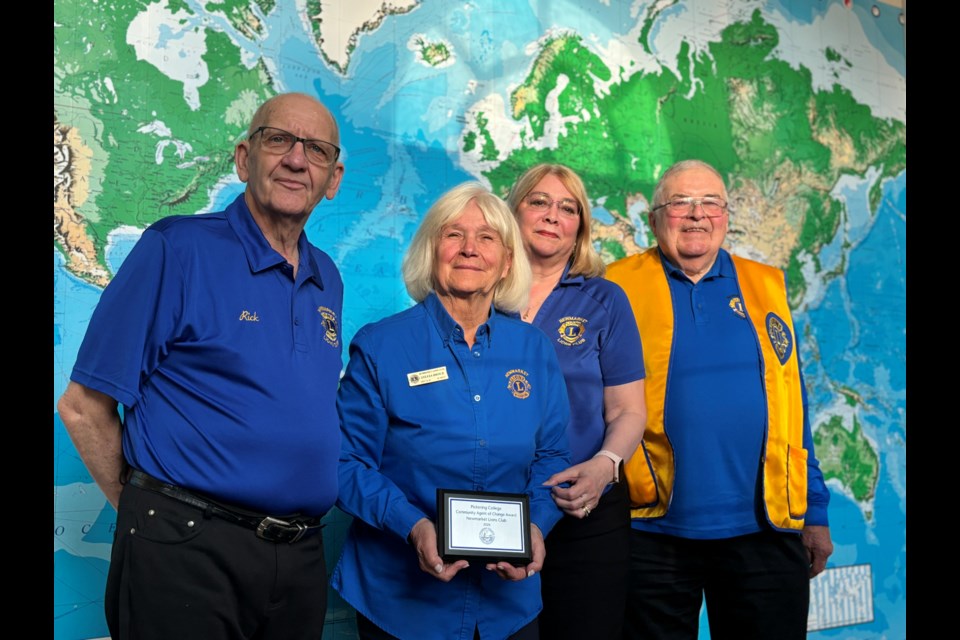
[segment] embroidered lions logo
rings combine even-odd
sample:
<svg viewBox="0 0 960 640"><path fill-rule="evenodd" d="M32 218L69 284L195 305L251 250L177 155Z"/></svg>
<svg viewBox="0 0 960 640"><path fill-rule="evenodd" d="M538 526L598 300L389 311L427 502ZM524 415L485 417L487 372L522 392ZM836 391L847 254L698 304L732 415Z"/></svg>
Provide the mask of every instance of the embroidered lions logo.
<svg viewBox="0 0 960 640"><path fill-rule="evenodd" d="M773 347L781 364L785 364L791 356L793 347L793 338L790 330L786 322L770 311L766 318L766 325L768 336Z"/></svg>
<svg viewBox="0 0 960 640"><path fill-rule="evenodd" d="M742 301L740 297L736 296L731 296L728 301L728 304L733 313L740 317L745 319L746 317Z"/></svg>
<svg viewBox="0 0 960 640"><path fill-rule="evenodd" d="M515 369L507 372L505 375L508 379L508 388L514 397L520 399L525 399L529 397L531 392L532 386L527 379L528 374L525 370L519 369Z"/></svg>
<svg viewBox="0 0 960 640"><path fill-rule="evenodd" d="M566 346L574 346L582 344L586 341L584 338L586 319L579 317L565 317L560 319L558 331L560 337L557 342Z"/></svg>
<svg viewBox="0 0 960 640"><path fill-rule="evenodd" d="M325 331L324 336L324 340L333 347L339 347L338 324L336 314L329 308L322 306L317 309L322 318L322 325Z"/></svg>

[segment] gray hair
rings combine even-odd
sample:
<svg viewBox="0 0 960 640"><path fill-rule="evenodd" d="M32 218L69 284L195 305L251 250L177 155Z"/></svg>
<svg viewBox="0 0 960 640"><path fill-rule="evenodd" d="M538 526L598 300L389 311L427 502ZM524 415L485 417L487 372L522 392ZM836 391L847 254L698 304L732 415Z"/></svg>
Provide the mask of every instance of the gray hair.
<svg viewBox="0 0 960 640"><path fill-rule="evenodd" d="M728 200L725 182L722 175L711 165L703 161L695 159L687 159L675 163L664 172L657 183L654 190L652 200L650 206L650 211L660 219L663 213L663 208L653 213L653 209L658 206L664 204L665 193L664 193L666 181L676 175L692 169L704 169L714 174L720 181L723 186L723 196L724 200Z"/></svg>
<svg viewBox="0 0 960 640"><path fill-rule="evenodd" d="M487 223L499 233L505 248L513 260L507 275L495 287L493 304L499 311L518 312L526 306L532 281L531 266L521 245L519 228L508 206L479 182L465 182L444 193L428 211L415 234L403 260L402 272L407 291L415 301L422 302L435 288L434 275L437 245L441 229L462 214L471 201L475 201Z"/></svg>

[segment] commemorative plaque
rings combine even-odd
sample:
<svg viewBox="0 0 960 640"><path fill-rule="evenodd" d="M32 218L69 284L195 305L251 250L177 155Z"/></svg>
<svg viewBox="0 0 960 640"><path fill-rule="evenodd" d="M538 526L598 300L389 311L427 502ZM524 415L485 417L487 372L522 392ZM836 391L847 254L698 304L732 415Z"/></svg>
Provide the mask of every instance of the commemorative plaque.
<svg viewBox="0 0 960 640"><path fill-rule="evenodd" d="M445 563L461 559L477 559L486 562L506 561L515 566L524 566L532 560L529 496L523 494L449 490L437 488L437 511L438 551Z"/></svg>

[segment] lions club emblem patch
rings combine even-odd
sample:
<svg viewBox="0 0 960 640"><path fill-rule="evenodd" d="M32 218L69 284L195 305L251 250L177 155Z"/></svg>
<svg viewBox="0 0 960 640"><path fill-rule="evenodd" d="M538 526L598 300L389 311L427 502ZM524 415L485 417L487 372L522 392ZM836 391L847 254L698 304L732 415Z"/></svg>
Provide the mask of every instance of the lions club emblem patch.
<svg viewBox="0 0 960 640"><path fill-rule="evenodd" d="M525 399L529 397L531 392L532 386L526 377L530 374L524 370L520 369L514 369L507 372L505 375L508 379L508 388L514 397L520 399Z"/></svg>
<svg viewBox="0 0 960 640"><path fill-rule="evenodd" d="M785 364L792 354L793 345L794 339L786 322L770 311L766 317L766 325L768 336L773 347L781 364Z"/></svg>
<svg viewBox="0 0 960 640"><path fill-rule="evenodd" d="M559 324L558 332L560 336L558 342L566 346L576 346L584 343L585 325L588 321L584 318L578 317L565 317L560 319Z"/></svg>
<svg viewBox="0 0 960 640"><path fill-rule="evenodd" d="M731 296L728 301L729 308L731 309L734 314L741 318L746 318L745 312L741 298L738 296Z"/></svg>
<svg viewBox="0 0 960 640"><path fill-rule="evenodd" d="M322 306L317 309L322 318L322 325L325 331L324 336L324 340L333 347L339 347L338 323L336 314L330 309L324 306Z"/></svg>

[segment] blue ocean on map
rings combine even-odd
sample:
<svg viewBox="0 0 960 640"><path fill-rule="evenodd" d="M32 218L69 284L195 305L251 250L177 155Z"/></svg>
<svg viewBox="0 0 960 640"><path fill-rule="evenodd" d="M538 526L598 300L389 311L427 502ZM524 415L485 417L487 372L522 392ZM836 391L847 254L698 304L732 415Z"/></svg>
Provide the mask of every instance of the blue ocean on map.
<svg viewBox="0 0 960 640"><path fill-rule="evenodd" d="M54 345L54 405L66 386L66 382L69 371L61 371L58 363L65 362L73 363L78 351L90 317L100 297L101 289L75 277L65 269L65 259L58 249L54 249L54 322L55 332L59 337L59 342Z"/></svg>
<svg viewBox="0 0 960 640"><path fill-rule="evenodd" d="M906 229L906 171L884 183L880 205L867 235L850 253L845 277L834 279L819 307L809 312L802 323L809 325L816 339L822 365L829 377L855 390L865 401L856 414L866 436L876 443L882 443L881 473L869 513L865 513L840 485L831 481L830 519L835 548L831 565L870 564L875 578L884 577L882 581L875 580L874 622L856 627L821 631L824 637L871 637L869 629L891 638L907 637L902 610L906 587L901 579L906 562L905 521L905 385L906 338L905 333L905 266L898 263L905 255ZM830 397L812 399L812 415L822 408L816 402Z"/></svg>

